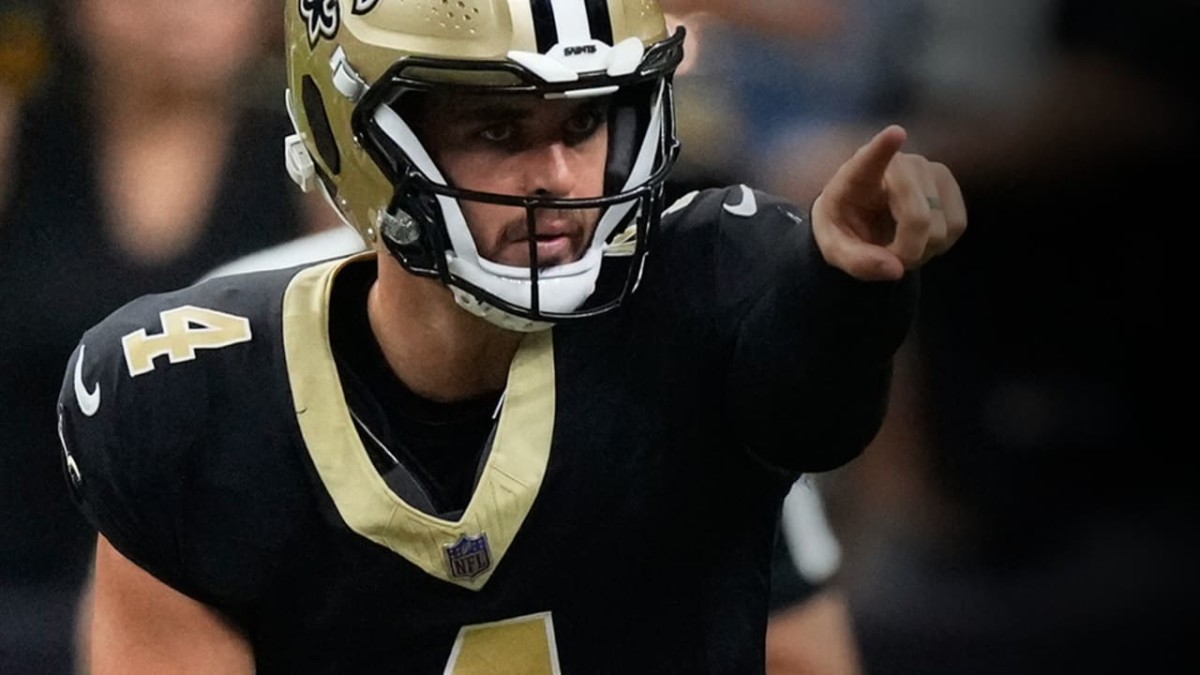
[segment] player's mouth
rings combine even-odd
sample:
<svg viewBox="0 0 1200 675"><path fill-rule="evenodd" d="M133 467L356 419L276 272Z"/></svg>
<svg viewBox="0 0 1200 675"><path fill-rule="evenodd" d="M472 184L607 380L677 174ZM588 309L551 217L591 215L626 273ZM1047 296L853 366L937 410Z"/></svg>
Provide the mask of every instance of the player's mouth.
<svg viewBox="0 0 1200 675"><path fill-rule="evenodd" d="M538 223L533 237L530 237L526 224L522 221L518 227L510 228L504 242L504 256L508 264L527 266L531 265L530 254L530 242L532 238L536 255L536 264L540 269L572 262L581 257L584 240L585 228L582 222L575 218L556 218Z"/></svg>
<svg viewBox="0 0 1200 675"><path fill-rule="evenodd" d="M537 264L541 267L563 264L575 260L577 256L574 241L568 234L540 234L535 237L536 246ZM528 247L528 238L519 243Z"/></svg>

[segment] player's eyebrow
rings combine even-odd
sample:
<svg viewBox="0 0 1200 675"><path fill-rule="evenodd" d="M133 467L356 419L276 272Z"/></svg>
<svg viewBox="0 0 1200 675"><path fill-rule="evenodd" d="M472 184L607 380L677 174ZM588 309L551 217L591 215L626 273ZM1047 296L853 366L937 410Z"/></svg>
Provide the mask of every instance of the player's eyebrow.
<svg viewBox="0 0 1200 675"><path fill-rule="evenodd" d="M459 105L450 116L450 120L469 123L490 122L515 122L533 115L534 107L541 104L538 100L529 100L528 102L498 101L485 101L469 102ZM583 99L569 104L568 114L574 114L581 110L592 108L603 109L608 103L607 99Z"/></svg>
<svg viewBox="0 0 1200 675"><path fill-rule="evenodd" d="M522 119L532 114L531 106L523 106L511 103L501 102L490 102L473 105L467 104L451 115L451 119L462 122L509 122Z"/></svg>

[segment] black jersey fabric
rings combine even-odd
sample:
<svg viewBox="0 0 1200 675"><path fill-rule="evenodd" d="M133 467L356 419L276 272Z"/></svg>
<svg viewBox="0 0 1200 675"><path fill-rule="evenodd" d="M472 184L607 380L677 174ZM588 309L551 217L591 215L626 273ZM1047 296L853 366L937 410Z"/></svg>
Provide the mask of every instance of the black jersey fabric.
<svg viewBox="0 0 1200 675"><path fill-rule="evenodd" d="M756 192L753 216L736 216L724 206L745 202L745 194L738 189L705 191L666 214L638 292L620 310L527 337L513 365L496 428L482 450L483 466L468 508L451 521L404 504L379 476L349 415L328 344L331 289L337 276L375 263L371 253L310 267L226 277L130 303L84 335L67 368L59 404L68 478L82 512L122 553L168 584L226 613L251 641L260 673L468 673L474 663L500 664L522 673L762 673L772 545L782 500L799 472L830 470L857 456L881 423L891 355L905 334L915 301L916 282L858 283L821 262L807 223L788 206ZM146 338L207 330L202 349L166 348L147 361Z"/></svg>

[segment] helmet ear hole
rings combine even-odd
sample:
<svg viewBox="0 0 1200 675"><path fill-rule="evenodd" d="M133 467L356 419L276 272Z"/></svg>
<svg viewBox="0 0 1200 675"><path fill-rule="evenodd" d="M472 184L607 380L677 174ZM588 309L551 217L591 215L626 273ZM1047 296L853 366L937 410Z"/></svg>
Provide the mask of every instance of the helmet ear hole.
<svg viewBox="0 0 1200 675"><path fill-rule="evenodd" d="M340 153L326 113L322 95L311 76L305 75L302 82L302 104L314 142L322 160L333 174L339 174L341 170Z"/></svg>

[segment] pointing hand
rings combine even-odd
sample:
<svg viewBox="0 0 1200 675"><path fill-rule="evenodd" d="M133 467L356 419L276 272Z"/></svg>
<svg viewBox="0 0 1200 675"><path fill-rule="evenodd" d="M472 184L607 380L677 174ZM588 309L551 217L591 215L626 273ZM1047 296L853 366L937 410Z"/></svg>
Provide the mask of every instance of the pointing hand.
<svg viewBox="0 0 1200 675"><path fill-rule="evenodd" d="M955 178L944 164L933 162L920 155L900 152L908 134L901 126L893 125L882 130L839 167L813 205L812 216L814 235L824 258L830 264L861 280L898 280L908 270L917 269L931 258L948 250L966 230L967 218L962 193Z"/></svg>

